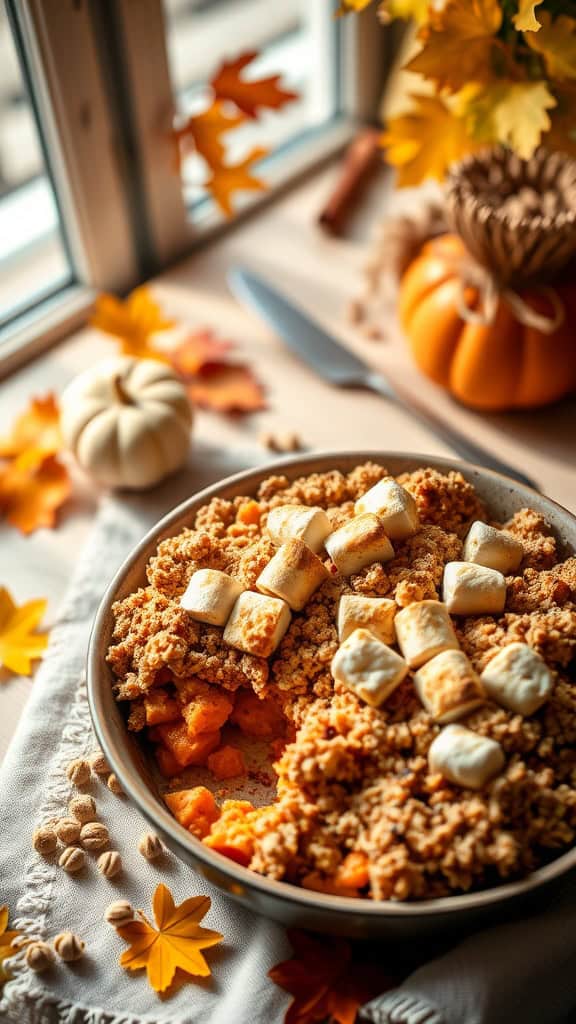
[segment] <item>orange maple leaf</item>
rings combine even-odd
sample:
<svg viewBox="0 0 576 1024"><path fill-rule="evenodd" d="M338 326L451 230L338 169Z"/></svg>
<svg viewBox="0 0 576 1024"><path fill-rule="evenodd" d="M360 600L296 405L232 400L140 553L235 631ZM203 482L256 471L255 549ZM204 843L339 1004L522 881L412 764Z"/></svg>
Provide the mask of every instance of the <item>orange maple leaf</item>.
<svg viewBox="0 0 576 1024"><path fill-rule="evenodd" d="M264 191L266 187L265 183L251 174L252 165L266 155L267 149L257 147L252 150L244 160L237 164L228 166L221 165L214 169L211 176L205 184L205 188L210 191L213 197L227 217L231 217L233 213L231 201L231 194L236 191L248 190L253 191Z"/></svg>
<svg viewBox="0 0 576 1024"><path fill-rule="evenodd" d="M248 81L240 77L241 72L259 55L255 50L244 54L232 61L224 61L210 83L216 98L232 102L251 119L258 119L258 108L277 109L299 98L298 94L278 86L282 75L276 75L266 78Z"/></svg>
<svg viewBox="0 0 576 1024"><path fill-rule="evenodd" d="M117 928L117 933L131 945L120 957L120 965L127 970L137 970L145 967L149 983L156 992L164 992L170 985L178 968L191 976L206 977L212 973L201 951L222 942L224 937L218 932L203 928L199 924L212 905L208 896L191 897L176 907L170 890L162 883L157 886L153 898L153 906L156 928L148 921L142 911L138 911L141 919Z"/></svg>
<svg viewBox="0 0 576 1024"><path fill-rule="evenodd" d="M31 661L41 658L48 643L48 636L44 633L37 633L36 628L45 613L47 602L44 598L29 601L20 606L16 605L7 589L0 585L0 667L6 668L20 675L31 675ZM0 926L0 947L3 939Z"/></svg>
<svg viewBox="0 0 576 1024"><path fill-rule="evenodd" d="M246 119L244 113L232 114L226 112L222 103L215 100L207 110L197 115L191 116L179 127L173 130L172 136L177 146L177 154L178 168L180 168L180 154L184 154L192 148L204 159L210 168L214 169L218 168L223 164L225 153L225 147L220 140L222 135L243 123Z"/></svg>
<svg viewBox="0 0 576 1024"><path fill-rule="evenodd" d="M248 366L236 364L210 363L202 367L194 379L188 386L188 392L193 402L205 408L224 413L243 413L257 411L265 408L266 404L262 388Z"/></svg>
<svg viewBox="0 0 576 1024"><path fill-rule="evenodd" d="M303 932L289 930L287 934L294 950L294 956L272 968L268 973L271 980L290 993L293 997L285 1016L285 1024L315 1024L326 1021L341 1024L354 1024L359 1007L391 985L391 980L374 971L371 967L352 962L352 950L349 943L340 938L316 937Z"/></svg>
<svg viewBox="0 0 576 1024"><path fill-rule="evenodd" d="M112 295L104 293L100 295L96 301L95 310L90 322L93 326L111 335L120 341L122 353L139 358L147 358L166 361L166 355L154 347L152 339L155 333L174 327L174 321L165 318L147 286L140 286L130 293L124 301Z"/></svg>
<svg viewBox="0 0 576 1024"><path fill-rule="evenodd" d="M4 965L4 961L16 953L22 944L14 944L14 940L20 937L21 932L7 929L9 921L9 911L6 905L0 907L0 991L6 981L10 979L11 975Z"/></svg>
<svg viewBox="0 0 576 1024"><path fill-rule="evenodd" d="M67 469L54 454L45 455L39 450L31 448L0 468L0 512L9 522L23 533L28 534L41 527L52 528L55 524L57 512L71 494L71 483Z"/></svg>
<svg viewBox="0 0 576 1024"><path fill-rule="evenodd" d="M58 404L54 394L50 393L43 398L33 398L27 410L20 414L13 425L10 436L4 440L0 440L0 458L12 458L20 455L33 447L43 454L52 454L61 450L63 443L60 427L60 416Z"/></svg>
<svg viewBox="0 0 576 1024"><path fill-rule="evenodd" d="M193 377L208 363L212 364L221 362L222 358L232 347L232 342L216 338L214 334L209 328L193 331L179 344L168 352L169 361L173 368L185 381Z"/></svg>

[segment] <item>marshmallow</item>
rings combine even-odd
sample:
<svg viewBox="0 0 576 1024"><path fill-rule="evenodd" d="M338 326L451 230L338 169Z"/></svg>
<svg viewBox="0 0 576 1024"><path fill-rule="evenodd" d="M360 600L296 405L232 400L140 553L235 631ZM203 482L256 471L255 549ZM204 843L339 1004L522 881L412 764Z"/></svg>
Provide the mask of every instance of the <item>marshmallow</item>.
<svg viewBox="0 0 576 1024"><path fill-rule="evenodd" d="M298 505L284 505L271 510L267 517L266 529L273 543L279 545L291 538L302 540L315 554L321 549L325 539L331 531L331 525L325 511L321 508Z"/></svg>
<svg viewBox="0 0 576 1024"><path fill-rule="evenodd" d="M553 688L553 676L543 659L528 645L520 642L513 642L502 649L490 661L482 673L481 678L488 695L495 701L511 711L524 715L530 715L543 705L550 696Z"/></svg>
<svg viewBox="0 0 576 1024"><path fill-rule="evenodd" d="M436 721L442 724L461 718L486 701L486 697L482 682L464 653L459 650L447 650L439 654L424 665L415 673L414 682L419 696L426 709Z"/></svg>
<svg viewBox="0 0 576 1024"><path fill-rule="evenodd" d="M370 512L355 517L330 535L325 542L325 548L341 574L346 577L359 572L365 567L376 562L384 562L393 558L394 552L383 525L379 518Z"/></svg>
<svg viewBox="0 0 576 1024"><path fill-rule="evenodd" d="M508 575L517 571L524 555L524 550L522 544L509 534L504 531L496 529L480 521L475 521L470 528L465 540L463 554L466 561L497 570L503 574Z"/></svg>
<svg viewBox="0 0 576 1024"><path fill-rule="evenodd" d="M441 731L429 748L428 756L430 771L438 773L457 785L477 790L481 789L486 783L503 769L505 762L504 754L500 744L493 740L479 735L460 725L450 725Z"/></svg>
<svg viewBox="0 0 576 1024"><path fill-rule="evenodd" d="M359 696L372 707L377 707L395 690L408 672L408 665L400 656L366 629L356 629L338 649L332 660L331 669L334 678Z"/></svg>
<svg viewBox="0 0 576 1024"><path fill-rule="evenodd" d="M394 540L401 540L414 534L419 529L419 518L416 504L411 494L391 477L387 477L380 481L355 502L355 511L356 515L370 512L377 515L382 521L387 535Z"/></svg>
<svg viewBox="0 0 576 1024"><path fill-rule="evenodd" d="M288 605L282 600L245 590L236 601L225 628L223 636L225 643L244 652L265 658L270 656L279 644L290 623L291 615Z"/></svg>
<svg viewBox="0 0 576 1024"><path fill-rule="evenodd" d="M301 610L318 587L328 578L328 574L322 562L302 540L290 539L281 546L258 577L256 585L261 592L283 599L295 611Z"/></svg>
<svg viewBox="0 0 576 1024"><path fill-rule="evenodd" d="M396 612L396 603L390 599L378 597L368 597L355 595L342 595L339 603L338 614L338 633L340 642L344 642L355 629L362 628L367 630L384 643L389 644L395 641L394 617Z"/></svg>
<svg viewBox="0 0 576 1024"><path fill-rule="evenodd" d="M499 571L469 562L448 562L444 568L443 587L443 598L449 612L454 615L493 614L501 613L504 609L506 598L506 585L504 576Z"/></svg>
<svg viewBox="0 0 576 1024"><path fill-rule="evenodd" d="M212 569L200 569L193 574L186 590L180 600L180 606L190 613L192 618L201 622L217 626L222 626L226 623L233 606L243 589L240 583L224 572Z"/></svg>
<svg viewBox="0 0 576 1024"><path fill-rule="evenodd" d="M436 600L425 600L408 605L396 615L394 622L398 645L411 668L417 668L441 652L450 649L458 649L459 645L451 620L445 605Z"/></svg>

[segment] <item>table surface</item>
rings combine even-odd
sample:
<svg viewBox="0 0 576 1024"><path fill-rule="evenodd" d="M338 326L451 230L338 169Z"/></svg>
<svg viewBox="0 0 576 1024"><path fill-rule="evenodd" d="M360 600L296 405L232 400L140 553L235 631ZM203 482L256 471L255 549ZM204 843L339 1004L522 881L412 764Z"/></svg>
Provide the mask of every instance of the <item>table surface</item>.
<svg viewBox="0 0 576 1024"><path fill-rule="evenodd" d="M463 432L532 476L542 491L569 508L576 509L576 402L571 399L540 412L508 415L479 415L458 405L416 371L392 317L387 320L384 340L368 340L346 321L345 306L363 288L363 268L369 254L368 241L385 213L398 206L398 196L390 192L384 177L376 178L345 239L328 238L317 229L315 220L339 171L333 163L155 280L154 290L168 314L194 327L207 326L234 342L237 357L248 362L265 384L269 405L268 410L239 420L197 411L195 426L196 449L223 448L254 453L254 462L263 458L259 438L263 431L296 431L307 448L397 450L446 455L453 454L401 409L372 394L331 389L295 359L255 316L241 308L228 291L225 275L231 266L242 264L261 272L377 368L385 372ZM47 627L52 622L97 509L98 495L88 482L77 477L74 500L64 510L57 530L40 530L26 538L5 525L0 526L0 585L7 585L19 602L35 597L48 597ZM61 390L76 373L98 359L116 352L115 342L86 327L0 384L0 435L6 433L15 415L25 406L31 396ZM0 669L0 759L4 754L34 681L15 677Z"/></svg>

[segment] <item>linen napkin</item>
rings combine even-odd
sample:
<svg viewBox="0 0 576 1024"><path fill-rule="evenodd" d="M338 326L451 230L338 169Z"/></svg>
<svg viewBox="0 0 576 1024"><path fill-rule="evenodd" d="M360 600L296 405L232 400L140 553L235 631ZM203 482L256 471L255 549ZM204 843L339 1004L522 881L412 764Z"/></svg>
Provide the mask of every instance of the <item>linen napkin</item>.
<svg viewBox="0 0 576 1024"><path fill-rule="evenodd" d="M267 978L268 969L291 954L283 927L243 909L170 854L159 863L147 863L137 851L137 841L146 826L136 809L96 781L90 789L111 837L111 848L121 851L123 873L110 881L97 874L94 857L79 877L66 875L53 859L40 858L31 847L31 833L38 822L64 813L71 792L64 770L69 761L95 748L82 673L90 629L98 603L116 568L145 531L166 511L205 484L255 463L255 456L204 449L196 452L193 466L147 496L104 499L53 632L49 649L33 684L29 702L0 773L0 900L12 908L12 925L32 937L49 938L64 930L74 931L86 941L86 955L75 964L57 966L38 976L26 969L22 953L11 960L13 980L6 984L0 1003L1 1024L267 1024L282 1024L290 998ZM485 932L414 973L399 989L371 1002L364 1019L389 1024L516 1024L568 1024L570 1008L576 1007L576 898L572 893L542 918ZM142 976L125 973L117 963L125 944L103 920L103 911L112 900L123 897L149 914L151 896L159 880L170 886L176 901L201 893L211 896L212 907L203 924L224 934L224 943L208 952L213 977L182 986L165 999L154 994ZM381 943L382 965L393 963L395 944Z"/></svg>

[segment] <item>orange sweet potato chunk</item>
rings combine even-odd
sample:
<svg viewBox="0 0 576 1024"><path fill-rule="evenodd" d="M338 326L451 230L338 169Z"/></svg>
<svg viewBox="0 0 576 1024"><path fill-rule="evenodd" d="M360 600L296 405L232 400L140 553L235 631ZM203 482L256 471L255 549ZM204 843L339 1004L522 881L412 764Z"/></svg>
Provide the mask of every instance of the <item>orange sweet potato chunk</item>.
<svg viewBox="0 0 576 1024"><path fill-rule="evenodd" d="M216 729L200 733L192 738L184 722L157 726L163 744L173 755L182 767L186 767L190 765L203 765L210 753L217 748L220 742L220 731Z"/></svg>
<svg viewBox="0 0 576 1024"><path fill-rule="evenodd" d="M285 720L282 713L274 701L269 698L261 699L251 690L243 690L237 694L233 713L230 720L239 727L244 734L256 738L269 739L281 735L284 730Z"/></svg>
<svg viewBox="0 0 576 1024"><path fill-rule="evenodd" d="M261 509L259 503L253 500L240 504L237 514L237 521L245 525L254 525L259 523L261 515Z"/></svg>
<svg viewBox="0 0 576 1024"><path fill-rule="evenodd" d="M180 708L178 703L175 698L169 695L166 690L160 687L149 690L144 699L144 703L146 716L146 724L150 726L176 721L180 718Z"/></svg>
<svg viewBox="0 0 576 1024"><path fill-rule="evenodd" d="M368 860L367 855L360 851L355 851L348 854L343 860L336 870L334 877L334 881L337 886L342 886L347 888L360 889L369 884Z"/></svg>
<svg viewBox="0 0 576 1024"><path fill-rule="evenodd" d="M226 722L233 710L233 701L226 692L199 681L194 695L188 703L184 704L181 710L189 734L192 738L199 734L218 729Z"/></svg>
<svg viewBox="0 0 576 1024"><path fill-rule="evenodd" d="M213 825L208 835L204 840L205 845L243 866L248 866L252 858L254 850L254 836L250 816L254 809L253 805L247 801L228 800L223 803L220 818Z"/></svg>
<svg viewBox="0 0 576 1024"><path fill-rule="evenodd" d="M159 770L163 777L170 778L179 774L182 770L182 766L177 760L172 752L160 744L155 751L155 756Z"/></svg>
<svg viewBox="0 0 576 1024"><path fill-rule="evenodd" d="M223 780L246 774L246 764L242 751L238 748L231 745L226 745L221 747L209 756L207 760L207 766L217 780Z"/></svg>
<svg viewBox="0 0 576 1024"><path fill-rule="evenodd" d="M167 805L174 815L177 821L199 838L206 836L214 822L220 817L220 810L211 792L205 786L198 786L192 788L166 794L164 798Z"/></svg>
<svg viewBox="0 0 576 1024"><path fill-rule="evenodd" d="M332 895L352 897L358 896L358 889L337 884L333 878L326 878L317 872L313 872L304 876L301 881L302 887L313 891Z"/></svg>

